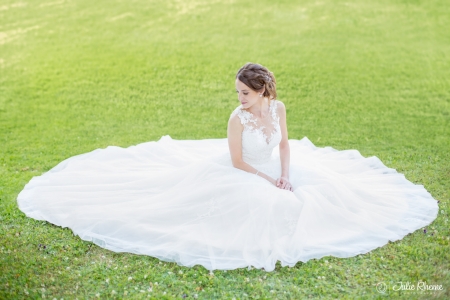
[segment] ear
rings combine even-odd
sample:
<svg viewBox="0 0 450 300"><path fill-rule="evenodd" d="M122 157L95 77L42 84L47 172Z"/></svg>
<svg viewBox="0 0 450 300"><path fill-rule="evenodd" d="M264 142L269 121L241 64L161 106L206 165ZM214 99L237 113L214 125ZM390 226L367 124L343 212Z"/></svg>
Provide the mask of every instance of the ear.
<svg viewBox="0 0 450 300"><path fill-rule="evenodd" d="M263 87L259 92L259 93L264 94L265 90L265 84Z"/></svg>

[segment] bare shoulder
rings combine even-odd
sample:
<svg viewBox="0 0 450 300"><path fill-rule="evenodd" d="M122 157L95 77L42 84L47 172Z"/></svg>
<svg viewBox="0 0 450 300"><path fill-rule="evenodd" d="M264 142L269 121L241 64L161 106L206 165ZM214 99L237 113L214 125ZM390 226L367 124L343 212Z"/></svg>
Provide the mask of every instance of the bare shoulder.
<svg viewBox="0 0 450 300"><path fill-rule="evenodd" d="M239 124L241 123L238 114L234 113L233 112L230 116L229 121L228 120L229 124Z"/></svg>
<svg viewBox="0 0 450 300"><path fill-rule="evenodd" d="M274 100L277 101L277 111L280 115L281 114L285 115L286 113L286 109L285 105L282 101L278 100Z"/></svg>
<svg viewBox="0 0 450 300"><path fill-rule="evenodd" d="M228 127L231 128L237 129L238 128L242 128L241 120L238 113L238 108L231 113L228 123Z"/></svg>

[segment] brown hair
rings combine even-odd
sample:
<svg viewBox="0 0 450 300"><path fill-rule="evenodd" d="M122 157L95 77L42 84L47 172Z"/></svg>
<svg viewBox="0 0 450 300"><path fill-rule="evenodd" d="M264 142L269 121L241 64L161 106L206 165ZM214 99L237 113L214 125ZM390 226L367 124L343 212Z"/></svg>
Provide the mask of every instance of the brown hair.
<svg viewBox="0 0 450 300"><path fill-rule="evenodd" d="M240 68L236 75L236 78L253 90L257 92L262 90L264 86L265 88L263 96L269 98L269 102L272 99L276 99L277 96L276 91L276 81L274 75L265 67L259 64L249 62Z"/></svg>

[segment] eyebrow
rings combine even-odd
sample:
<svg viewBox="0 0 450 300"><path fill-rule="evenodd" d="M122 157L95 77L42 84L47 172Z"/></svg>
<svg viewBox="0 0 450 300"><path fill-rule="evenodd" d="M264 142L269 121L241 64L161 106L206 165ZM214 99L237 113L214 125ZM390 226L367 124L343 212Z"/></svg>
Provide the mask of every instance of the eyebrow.
<svg viewBox="0 0 450 300"><path fill-rule="evenodd" d="M245 89L243 90L241 91L249 91ZM236 91L238 91L237 88Z"/></svg>

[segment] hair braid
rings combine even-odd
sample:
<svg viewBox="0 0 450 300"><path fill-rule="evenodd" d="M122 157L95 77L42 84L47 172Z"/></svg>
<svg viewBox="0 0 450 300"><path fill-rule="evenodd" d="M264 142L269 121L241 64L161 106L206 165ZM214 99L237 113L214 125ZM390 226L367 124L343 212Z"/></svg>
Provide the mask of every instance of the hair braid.
<svg viewBox="0 0 450 300"><path fill-rule="evenodd" d="M249 62L240 68L236 75L237 80L238 79L254 91L259 92L264 88L263 96L269 98L269 101L277 99L276 86L276 80L272 72L271 72L265 67L259 64Z"/></svg>

